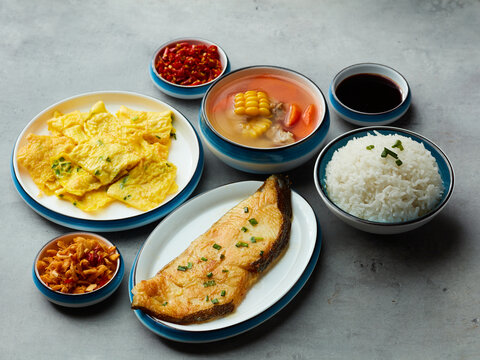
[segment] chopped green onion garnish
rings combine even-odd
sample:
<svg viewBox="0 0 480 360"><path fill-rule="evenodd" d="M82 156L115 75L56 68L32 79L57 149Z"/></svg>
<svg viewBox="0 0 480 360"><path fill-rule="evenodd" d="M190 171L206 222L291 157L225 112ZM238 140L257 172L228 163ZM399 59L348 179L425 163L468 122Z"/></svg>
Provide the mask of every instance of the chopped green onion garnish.
<svg viewBox="0 0 480 360"><path fill-rule="evenodd" d="M365 149L369 150L372 150L374 147L374 145L369 145L365 147L367 148Z"/></svg>
<svg viewBox="0 0 480 360"><path fill-rule="evenodd" d="M176 140L177 140L176 133L172 133L174 132L170 133L170 136L174 138Z"/></svg>
<svg viewBox="0 0 480 360"><path fill-rule="evenodd" d="M60 194L59 196L61 199L64 195L65 194Z"/></svg>
<svg viewBox="0 0 480 360"><path fill-rule="evenodd" d="M207 295L205 299L205 301L207 301L208 303L209 299L209 296Z"/></svg>
<svg viewBox="0 0 480 360"><path fill-rule="evenodd" d="M131 121L135 121L139 119L139 118L140 117L136 116L132 118Z"/></svg>
<svg viewBox="0 0 480 360"><path fill-rule="evenodd" d="M186 271L187 269L188 268L184 266L180 266L180 264L177 268L178 271Z"/></svg>
<svg viewBox="0 0 480 360"><path fill-rule="evenodd" d="M191 262L188 262L187 267L189 269L191 269L193 265Z"/></svg>
<svg viewBox="0 0 480 360"><path fill-rule="evenodd" d="M405 150L404 149L401 141L399 140L397 140L395 144L391 147L393 148L397 148L401 151Z"/></svg>
<svg viewBox="0 0 480 360"><path fill-rule="evenodd" d="M216 284L214 280L210 280L208 281L203 283L204 288L205 287L208 287L216 285Z"/></svg>
<svg viewBox="0 0 480 360"><path fill-rule="evenodd" d="M218 302L219 302L217 298L213 299L210 301L214 304L218 304Z"/></svg>
<svg viewBox="0 0 480 360"><path fill-rule="evenodd" d="M162 305L162 306L166 306L168 303L166 300Z"/></svg>
<svg viewBox="0 0 480 360"><path fill-rule="evenodd" d="M237 242L235 246L238 247L248 247L248 243L242 242Z"/></svg>
<svg viewBox="0 0 480 360"><path fill-rule="evenodd" d="M398 159L398 155L394 152L388 149L389 148L384 148L383 153L382 151L381 157L386 158L388 154L389 155L393 157L393 158Z"/></svg>
<svg viewBox="0 0 480 360"><path fill-rule="evenodd" d="M80 167L77 167L76 171L78 172L82 169Z"/></svg>
<svg viewBox="0 0 480 360"><path fill-rule="evenodd" d="M244 213L248 213L249 212L249 208L248 207L244 207Z"/></svg>
<svg viewBox="0 0 480 360"><path fill-rule="evenodd" d="M77 202L73 202L73 205L76 206L77 206Z"/></svg>
<svg viewBox="0 0 480 360"><path fill-rule="evenodd" d="M103 144L102 140L99 140L97 141L98 145L103 145ZM62 159L61 161L63 161Z"/></svg>
<svg viewBox="0 0 480 360"><path fill-rule="evenodd" d="M213 276L212 272L210 272L207 274L205 275L210 278L211 277Z"/></svg>
<svg viewBox="0 0 480 360"><path fill-rule="evenodd" d="M249 230L245 227L243 227L242 226L241 231L246 232Z"/></svg>
<svg viewBox="0 0 480 360"><path fill-rule="evenodd" d="M127 200L132 196L130 194L126 196L122 199L125 201Z"/></svg>
<svg viewBox="0 0 480 360"><path fill-rule="evenodd" d="M111 160L108 156L106 159L107 162L111 162Z"/></svg>
<svg viewBox="0 0 480 360"><path fill-rule="evenodd" d="M222 247L219 245L215 243L213 246L213 248L217 249L215 250L220 250Z"/></svg>
<svg viewBox="0 0 480 360"><path fill-rule="evenodd" d="M254 226L258 224L258 221L254 218L252 218L247 221L251 222L249 223Z"/></svg>
<svg viewBox="0 0 480 360"><path fill-rule="evenodd" d="M121 188L119 189L123 189L125 185L125 183L126 183L128 179L128 175L124 177L121 182L119 186Z"/></svg>
<svg viewBox="0 0 480 360"><path fill-rule="evenodd" d="M65 161L65 158L64 157L60 157L58 160L61 162Z"/></svg>
<svg viewBox="0 0 480 360"><path fill-rule="evenodd" d="M399 166L403 164L403 162L399 159L397 159L396 162L397 165Z"/></svg>
<svg viewBox="0 0 480 360"><path fill-rule="evenodd" d="M256 243L256 238L252 236L250 239L250 240L252 243Z"/></svg>
<svg viewBox="0 0 480 360"><path fill-rule="evenodd" d="M100 175L100 170L96 170L94 174L97 176Z"/></svg>
<svg viewBox="0 0 480 360"><path fill-rule="evenodd" d="M261 251L260 252L260 256L263 256L264 252L263 250Z"/></svg>
<svg viewBox="0 0 480 360"><path fill-rule="evenodd" d="M229 270L227 269L222 269L222 272L225 273L229 272Z"/></svg>
<svg viewBox="0 0 480 360"><path fill-rule="evenodd" d="M208 259L204 257L201 257L202 262L203 261L207 261Z"/></svg>
<svg viewBox="0 0 480 360"><path fill-rule="evenodd" d="M221 291L221 296L225 296L226 295L226 291L224 290Z"/></svg>
<svg viewBox="0 0 480 360"><path fill-rule="evenodd" d="M225 259L225 255L223 254L221 254L220 257L221 260Z"/></svg>

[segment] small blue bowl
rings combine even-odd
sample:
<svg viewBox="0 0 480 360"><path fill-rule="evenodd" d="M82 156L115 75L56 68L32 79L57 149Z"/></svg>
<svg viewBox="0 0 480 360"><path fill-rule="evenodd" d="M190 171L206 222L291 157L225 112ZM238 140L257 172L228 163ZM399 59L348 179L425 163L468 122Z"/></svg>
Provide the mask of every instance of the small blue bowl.
<svg viewBox="0 0 480 360"><path fill-rule="evenodd" d="M120 255L117 262L117 268L112 278L104 285L100 288L87 293L79 294L71 294L55 291L48 287L41 279L36 265L39 259L43 258L46 251L50 249L57 249L57 241L61 240L68 244L76 237L81 236L90 238L94 238L98 241L106 244L109 246L114 246L112 243L103 237L96 234L83 232L74 232L57 237L45 244L35 258L33 266L33 281L40 292L51 302L62 306L75 308L93 305L104 300L114 293L121 283L124 275L124 260L117 247L117 251Z"/></svg>
<svg viewBox="0 0 480 360"><path fill-rule="evenodd" d="M383 125L387 125L397 120L406 113L411 103L411 91L408 83L404 77L397 71L387 66L373 63L360 63L345 68L338 73L334 78L329 89L329 100L335 112L343 119L355 125L364 126ZM402 102L394 108L387 111L376 113L369 113L358 111L347 106L342 103L337 96L336 91L339 84L347 78L359 74L370 74L379 75L387 78L394 82L400 90L402 94Z"/></svg>
<svg viewBox="0 0 480 360"><path fill-rule="evenodd" d="M317 158L314 170L314 179L317 190L321 198L329 210L344 222L360 230L372 233L381 234L396 234L406 232L417 228L425 224L434 218L444 208L451 197L454 187L454 173L453 168L449 160L443 151L435 144L431 141L420 135L411 131L393 127L379 126L374 127L366 127L350 131L339 136L326 145ZM412 220L401 222L379 222L366 220L352 215L342 209L331 200L328 194L326 183L326 168L336 150L343 147L351 140L355 138L360 138L374 133L375 131L383 135L387 135L396 134L408 137L417 142L422 143L436 160L444 188L444 192L440 201L435 208L426 214Z"/></svg>
<svg viewBox="0 0 480 360"><path fill-rule="evenodd" d="M321 91L315 83L300 73L285 68L273 66L250 66L233 71L224 76L209 89L203 98L199 116L200 134L204 143L215 156L228 165L242 171L258 174L268 174L289 171L303 164L313 157L322 147L327 135L330 124L329 112L326 101ZM232 80L237 80L253 74L263 74L278 75L293 78L312 92L319 108L323 109L317 125L310 135L294 143L274 148L263 148L246 146L232 141L220 134L211 124L206 113L206 104L209 100L209 96L215 89Z"/></svg>
<svg viewBox="0 0 480 360"><path fill-rule="evenodd" d="M210 41L198 38L178 38L180 39L175 39L161 45L155 52L149 66L149 74L155 86L164 93L175 98L186 99L197 99L202 98L209 87L223 75L230 71L230 64L227 56L223 49L218 45ZM189 86L175 84L166 80L159 75L156 69L155 64L158 55L164 51L166 47L182 42L185 42L194 45L204 45L209 46L213 45L217 47L222 65L222 71L219 76L207 83L199 85Z"/></svg>

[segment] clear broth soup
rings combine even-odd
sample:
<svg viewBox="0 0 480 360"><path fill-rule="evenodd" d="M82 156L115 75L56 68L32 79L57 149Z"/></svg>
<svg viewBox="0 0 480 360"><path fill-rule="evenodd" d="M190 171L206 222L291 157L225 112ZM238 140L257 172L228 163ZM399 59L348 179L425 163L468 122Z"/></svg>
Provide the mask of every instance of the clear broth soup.
<svg viewBox="0 0 480 360"><path fill-rule="evenodd" d="M324 114L324 104L317 100L311 88L290 76L274 72L268 75L263 68L262 72L248 71L249 75L242 75L241 72L233 74L231 80L217 83L207 97L205 105L206 114L210 123L217 132L227 139L235 143L256 148L272 148L284 146L294 143L310 135L317 127Z"/></svg>

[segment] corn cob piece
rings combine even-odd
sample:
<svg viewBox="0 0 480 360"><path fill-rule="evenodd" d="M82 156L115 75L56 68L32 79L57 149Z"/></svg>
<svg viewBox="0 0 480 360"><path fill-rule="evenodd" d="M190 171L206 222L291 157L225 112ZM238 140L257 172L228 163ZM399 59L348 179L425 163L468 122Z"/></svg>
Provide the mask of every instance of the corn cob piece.
<svg viewBox="0 0 480 360"><path fill-rule="evenodd" d="M259 115L265 117L271 116L270 106L270 102L266 93L261 91L250 90L243 93L239 93L235 95L234 106L234 112L239 115L245 115L253 117Z"/></svg>
<svg viewBox="0 0 480 360"><path fill-rule="evenodd" d="M244 135L256 138L260 136L266 132L270 127L272 123L269 119L262 117L257 117L252 119L247 122L242 124L242 132Z"/></svg>

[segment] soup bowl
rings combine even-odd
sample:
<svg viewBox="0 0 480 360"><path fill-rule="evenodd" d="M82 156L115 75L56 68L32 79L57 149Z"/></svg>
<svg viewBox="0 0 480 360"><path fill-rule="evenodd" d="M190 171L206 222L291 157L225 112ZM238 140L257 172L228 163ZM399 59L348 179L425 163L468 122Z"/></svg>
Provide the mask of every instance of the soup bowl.
<svg viewBox="0 0 480 360"><path fill-rule="evenodd" d="M360 63L342 69L333 79L329 89L329 100L336 114L343 119L355 125L363 126L384 125L390 124L397 120L404 115L410 106L411 102L411 91L408 83L404 77L396 70L385 65L373 63ZM357 75L371 75L379 79L383 79L389 84L386 86L392 86L399 91L400 100L398 104L386 110L369 112L356 109L348 105L339 95L337 90L342 82ZM351 93L354 90L364 93L367 91L368 83L358 84L355 89L351 89ZM355 98L360 94L351 94Z"/></svg>
<svg viewBox="0 0 480 360"><path fill-rule="evenodd" d="M328 132L330 124L329 113L325 99L320 89L310 79L295 71L277 66L252 66L235 70L221 78L210 87L203 98L199 115L200 134L204 143L215 156L228 165L239 170L251 173L262 174L289 171L303 164L313 157L320 149L323 144ZM289 94L297 94L291 96L292 101L298 102L298 111L297 124L287 129L291 134L290 143L270 145L264 132L258 138L235 130L240 126L249 126L251 119L241 124L236 123L238 118L227 120L228 116L222 117L220 109L223 105L226 113L233 115L234 99L239 93L244 94L252 90L256 91L258 95L267 93L270 103L270 109L274 112L273 104L279 105L284 108L283 112L269 115L273 119L269 128L277 129L284 125L279 124L275 125L279 118L278 114L284 114L285 121L291 117L293 104L288 105L289 99ZM313 110L312 118L307 115L309 106ZM281 129L281 134L288 132ZM246 111L248 111L248 98L247 103ZM239 133L233 135L235 131Z"/></svg>
<svg viewBox="0 0 480 360"><path fill-rule="evenodd" d="M230 68L229 60L224 50L217 44L207 40L199 38L178 38L163 44L155 51L149 65L149 72L151 80L158 89L167 95L182 99L199 99L203 97L207 89L218 79L224 74L229 72ZM220 72L212 80L196 85L182 85L166 79L158 72L156 65L159 58L164 54L166 49L173 47L177 44L187 44L188 46L199 45L203 45L207 47L214 46L217 48L218 56L221 66Z"/></svg>

